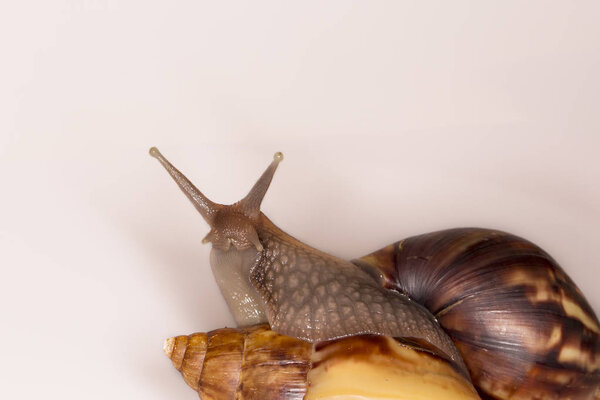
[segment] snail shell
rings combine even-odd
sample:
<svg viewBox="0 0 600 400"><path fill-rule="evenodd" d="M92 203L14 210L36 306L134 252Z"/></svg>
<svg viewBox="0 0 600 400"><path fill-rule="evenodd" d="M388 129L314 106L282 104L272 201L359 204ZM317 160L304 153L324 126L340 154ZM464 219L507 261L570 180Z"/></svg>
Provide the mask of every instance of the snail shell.
<svg viewBox="0 0 600 400"><path fill-rule="evenodd" d="M440 231L408 238L354 261L377 277L385 287L404 293L430 310L453 340L463 357L475 385L483 396L498 399L591 399L600 386L600 331L598 319L580 290L559 265L544 251L529 241L507 233L479 228L460 228Z"/></svg>
<svg viewBox="0 0 600 400"><path fill-rule="evenodd" d="M471 384L446 361L428 352L409 347L389 337L369 335L355 336L322 343L317 345L287 336L277 334L265 324L246 329L221 329L206 333L199 333L167 339L164 346L165 352L190 386L199 393L202 400L267 400L323 400L358 399L362 400L393 399L413 400L424 399L472 400L479 399Z"/></svg>

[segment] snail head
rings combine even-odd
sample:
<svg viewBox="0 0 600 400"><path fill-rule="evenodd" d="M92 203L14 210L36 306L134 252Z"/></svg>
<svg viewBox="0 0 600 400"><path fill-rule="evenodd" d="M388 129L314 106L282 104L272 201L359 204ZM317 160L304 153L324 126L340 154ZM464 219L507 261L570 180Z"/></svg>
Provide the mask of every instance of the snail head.
<svg viewBox="0 0 600 400"><path fill-rule="evenodd" d="M178 170L160 153L156 147L152 147L149 154L157 159L163 166L206 221L212 229L201 242L206 243L211 242L214 248L226 251L233 245L237 250L244 250L253 246L259 251L264 250L256 231L255 225L260 215L260 206L279 163L284 158L281 152L275 153L273 160L249 192L242 200L230 205L214 203L205 196Z"/></svg>

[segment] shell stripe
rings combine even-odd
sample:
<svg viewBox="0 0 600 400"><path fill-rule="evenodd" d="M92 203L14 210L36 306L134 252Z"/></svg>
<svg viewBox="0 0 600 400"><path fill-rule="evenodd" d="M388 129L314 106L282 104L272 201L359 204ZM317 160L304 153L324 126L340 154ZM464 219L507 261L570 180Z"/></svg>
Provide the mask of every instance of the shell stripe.
<svg viewBox="0 0 600 400"><path fill-rule="evenodd" d="M373 268L372 276L379 275L385 287L404 293L430 310L451 337L464 358L474 383L484 399L590 399L600 385L600 325L591 307L581 292L560 266L544 251L532 243L508 233L477 228L459 228L410 237L354 261L364 269Z"/></svg>
<svg viewBox="0 0 600 400"><path fill-rule="evenodd" d="M185 379L189 385L196 389L203 400L291 400L390 399L419 400L432 398L450 400L475 400L479 399L473 386L449 362L426 351L420 351L413 345L401 343L393 338L376 335L353 336L320 343L313 345L305 341L278 334L264 325L245 329L222 329L204 334L195 334L168 339L165 345L165 352L183 374L200 377L199 381ZM189 357L199 361L199 353L203 353L204 365L188 361ZM234 347L236 351L235 362L226 361ZM240 380L230 379L236 373ZM195 371L185 371L190 367Z"/></svg>

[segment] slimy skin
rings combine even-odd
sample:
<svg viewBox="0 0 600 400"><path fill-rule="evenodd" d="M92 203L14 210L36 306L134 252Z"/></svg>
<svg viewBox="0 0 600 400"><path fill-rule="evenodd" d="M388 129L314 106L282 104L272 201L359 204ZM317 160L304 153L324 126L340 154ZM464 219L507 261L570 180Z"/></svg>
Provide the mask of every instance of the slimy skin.
<svg viewBox="0 0 600 400"><path fill-rule="evenodd" d="M263 248L263 252L256 252L254 248L239 251L232 247L225 252L214 248L211 253L211 267L222 292L238 325L243 327L266 322L278 333L313 342L321 342L359 334L374 334L413 339L430 344L437 354L451 361L463 374L468 375L461 357L451 340L441 328L430 312L401 293L386 289L356 265L309 247L279 230L266 216L261 215L257 230Z"/></svg>
<svg viewBox="0 0 600 400"><path fill-rule="evenodd" d="M467 376L466 368L460 355L453 343L428 310L399 292L386 289L358 266L305 245L277 228L266 216L262 215L258 231L264 249L257 264L250 270L250 280L264 300L267 316L272 329L280 333L313 342L320 342L358 334L376 334L402 338L408 338L427 343L441 352L441 356L450 360Z"/></svg>
<svg viewBox="0 0 600 400"><path fill-rule="evenodd" d="M259 254L253 247L245 250L238 250L231 248L226 251L218 249L211 249L210 262L213 274L223 296L236 322L239 327L245 327L269 322L268 321L263 300L249 280L250 269L255 265Z"/></svg>

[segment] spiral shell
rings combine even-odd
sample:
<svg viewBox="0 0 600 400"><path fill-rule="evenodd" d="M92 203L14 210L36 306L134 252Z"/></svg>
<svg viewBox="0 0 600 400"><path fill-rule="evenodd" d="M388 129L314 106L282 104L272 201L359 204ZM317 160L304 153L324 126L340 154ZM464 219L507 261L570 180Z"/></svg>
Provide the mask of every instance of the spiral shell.
<svg viewBox="0 0 600 400"><path fill-rule="evenodd" d="M356 336L313 345L304 341L277 334L264 325L246 329L221 329L206 333L199 333L167 339L164 348L165 352L190 386L199 393L200 398L206 400L248 400L252 399L323 400L355 399L359 400L392 399L414 400L421 399L473 400L479 398L471 384L445 361L427 352L414 349L388 337L370 335Z"/></svg>
<svg viewBox="0 0 600 400"><path fill-rule="evenodd" d="M521 238L503 232L474 228L461 228L430 233L409 238L393 244L353 262L380 277L386 287L404 293L430 310L453 340L465 360L473 381L483 398L504 399L585 399L600 398L600 330L597 317L579 289L556 262L545 252L535 245Z"/></svg>

